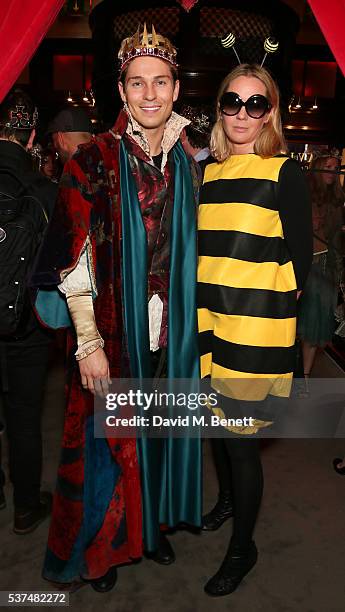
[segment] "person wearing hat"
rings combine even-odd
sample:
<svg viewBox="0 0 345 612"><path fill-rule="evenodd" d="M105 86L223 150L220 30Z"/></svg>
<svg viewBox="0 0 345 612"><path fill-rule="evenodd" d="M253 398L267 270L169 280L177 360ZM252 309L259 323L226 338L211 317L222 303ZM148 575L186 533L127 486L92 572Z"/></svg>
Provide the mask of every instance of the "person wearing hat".
<svg viewBox="0 0 345 612"><path fill-rule="evenodd" d="M175 49L169 40L145 27L122 42L119 54L120 68L118 87L124 106L113 128L82 146L64 168L57 206L32 280L39 289L36 306L44 320L45 287L50 300L57 285L66 299L58 304L67 306L75 331L71 339L71 370L63 442L63 449L44 571L45 577L56 582L72 582L81 578L92 581L92 587L99 591L111 590L116 581L116 566L141 556L143 547L157 563L170 564L175 560L174 551L162 529L184 523L201 526L201 439L121 439L93 437L94 394L108 395L109 378L199 378L195 292L196 284L196 192L197 173L193 160L187 159L180 140L181 131L190 122L172 111L179 92Z"/></svg>
<svg viewBox="0 0 345 612"><path fill-rule="evenodd" d="M48 126L47 133L51 135L53 144L62 162L64 163L73 157L77 150L79 145L90 142L92 135L92 125L86 113L80 108L71 107L63 110L58 113Z"/></svg>
<svg viewBox="0 0 345 612"><path fill-rule="evenodd" d="M186 153L194 158L197 163L203 167L205 163L212 163L213 161L209 147L210 138L212 126L209 110L202 106L193 106L183 104L180 110L180 114L191 122L186 126L182 133L181 140Z"/></svg>
<svg viewBox="0 0 345 612"><path fill-rule="evenodd" d="M3 404L6 428L9 444L9 474L13 489L14 513L14 533L27 534L34 530L49 514L51 505L51 493L40 491L42 458L41 410L48 363L51 334L41 328L28 301L14 334L4 333L3 318L1 314L0 359L0 392ZM21 89L13 89L0 105L0 209L1 229L0 260L2 267L1 278L1 309L11 293L10 283L6 284L7 274L14 269L10 258L12 242L7 224L8 211L16 200L23 205L23 209L27 211L22 198L30 196L33 206L37 205L37 218L30 219L38 235L46 229L46 217L51 214L57 194L57 186L33 169L32 158L28 152L34 141L38 115L31 98ZM4 482L4 474L0 471L0 506L4 506L5 500L1 493ZM19 244L19 231L15 238Z"/></svg>

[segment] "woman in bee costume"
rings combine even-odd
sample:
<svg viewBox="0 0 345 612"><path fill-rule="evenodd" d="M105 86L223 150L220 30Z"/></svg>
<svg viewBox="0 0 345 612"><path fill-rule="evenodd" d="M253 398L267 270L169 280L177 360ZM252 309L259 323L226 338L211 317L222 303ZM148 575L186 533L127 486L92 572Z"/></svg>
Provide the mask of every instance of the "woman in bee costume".
<svg viewBox="0 0 345 612"><path fill-rule="evenodd" d="M262 66L243 64L235 68L223 81L217 99L217 120L211 135L211 152L217 162L206 167L200 200L198 230L199 256L198 279L198 314L202 377L210 377L212 387L220 391L218 407L212 409L214 413L226 418L233 417L239 408L249 417L251 408L261 406L268 395L283 397L289 396L295 357L296 303L310 268L312 252L311 210L305 182L299 165L281 152L286 151L279 112L279 92L270 74ZM218 596L231 594L257 561L257 550L252 537L263 489L263 478L259 452L259 440L249 437L268 423L257 418L253 427L234 428L235 437L211 440L220 489L219 498L214 509L203 518L203 530L216 530L229 516L234 516L232 537L224 560L219 570L207 583L205 590L209 595Z"/></svg>

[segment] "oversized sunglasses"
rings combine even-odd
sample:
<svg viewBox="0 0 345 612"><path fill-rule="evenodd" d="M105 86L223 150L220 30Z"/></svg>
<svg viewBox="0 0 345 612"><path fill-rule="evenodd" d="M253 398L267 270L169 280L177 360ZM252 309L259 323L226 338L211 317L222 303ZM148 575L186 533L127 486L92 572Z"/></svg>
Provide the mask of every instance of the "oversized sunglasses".
<svg viewBox="0 0 345 612"><path fill-rule="evenodd" d="M219 103L221 112L228 116L233 116L239 113L242 107L244 106L248 115L252 118L259 119L263 117L271 108L272 106L265 96L259 94L251 95L245 103L238 94L234 92L227 92L222 95Z"/></svg>

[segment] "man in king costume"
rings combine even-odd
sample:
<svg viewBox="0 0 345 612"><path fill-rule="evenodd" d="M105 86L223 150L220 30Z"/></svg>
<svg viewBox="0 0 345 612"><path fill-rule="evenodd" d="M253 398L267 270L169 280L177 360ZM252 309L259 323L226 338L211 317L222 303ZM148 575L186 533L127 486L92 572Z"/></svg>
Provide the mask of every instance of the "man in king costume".
<svg viewBox="0 0 345 612"><path fill-rule="evenodd" d="M73 325L69 337L68 390L61 458L44 570L47 579L62 583L89 579L97 591L109 590L116 583L116 566L141 556L143 547L159 563L168 564L174 561L174 552L162 529L182 522L197 526L201 524L201 445L198 439L134 439L94 438L94 393L107 393L109 377L155 378L163 372L170 378L199 378L195 293L196 265L196 213L194 164L187 158L180 142L180 134L189 121L171 111L180 89L177 77L176 51L168 40L154 31L148 35L145 25L143 30L124 40L119 53L120 67L119 90L124 106L113 129L83 145L65 166L60 185L58 203L33 275L33 285L39 288L35 306L42 322L51 327L65 326L71 318Z"/></svg>

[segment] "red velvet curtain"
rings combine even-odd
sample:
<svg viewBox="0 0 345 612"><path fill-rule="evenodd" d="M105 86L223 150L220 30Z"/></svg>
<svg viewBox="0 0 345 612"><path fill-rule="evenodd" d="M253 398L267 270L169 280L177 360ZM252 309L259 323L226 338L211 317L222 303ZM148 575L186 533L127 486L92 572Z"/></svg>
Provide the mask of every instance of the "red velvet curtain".
<svg viewBox="0 0 345 612"><path fill-rule="evenodd" d="M345 77L345 44L344 40L345 22L345 0L309 0L309 2L317 21L338 64Z"/></svg>
<svg viewBox="0 0 345 612"><path fill-rule="evenodd" d="M46 33L58 14L65 0L0 0L0 102L1 102L35 52Z"/></svg>

